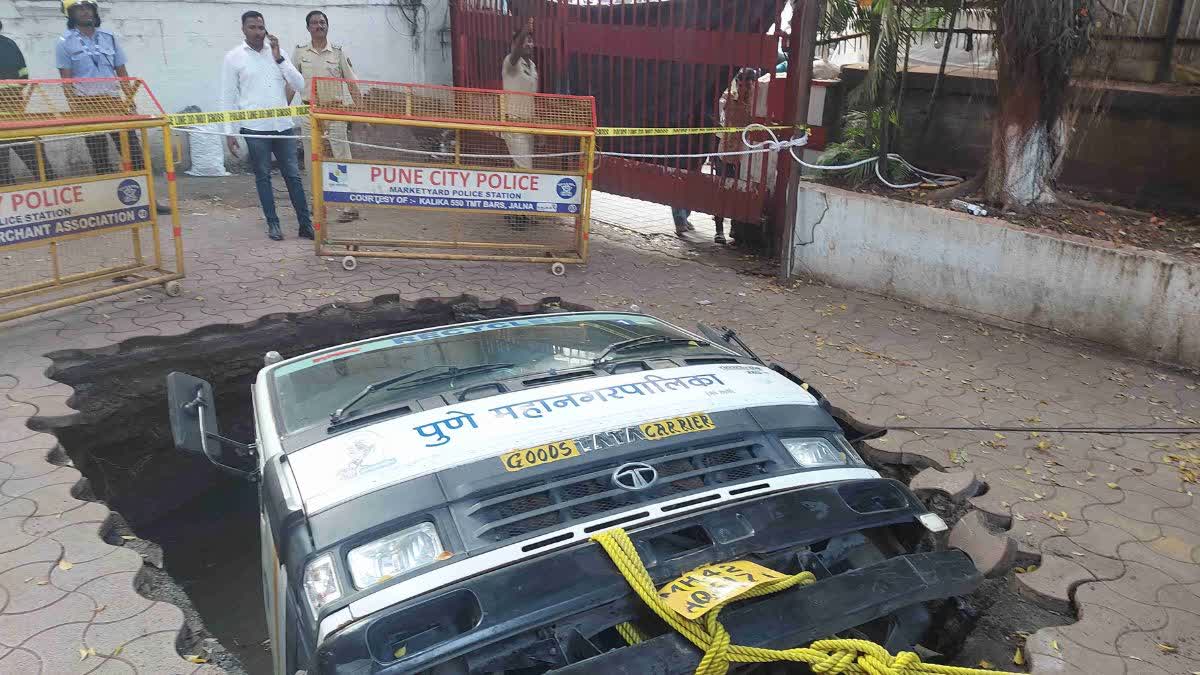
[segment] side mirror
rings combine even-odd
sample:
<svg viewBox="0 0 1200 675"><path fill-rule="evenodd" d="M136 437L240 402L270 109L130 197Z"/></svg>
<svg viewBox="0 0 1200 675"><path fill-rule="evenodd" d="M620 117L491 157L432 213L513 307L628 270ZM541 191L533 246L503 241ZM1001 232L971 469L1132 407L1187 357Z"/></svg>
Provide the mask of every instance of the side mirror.
<svg viewBox="0 0 1200 675"><path fill-rule="evenodd" d="M219 433L212 386L206 381L184 373L172 372L167 377L167 389L170 424L174 442L177 449L196 454L207 455L208 439L207 435Z"/></svg>
<svg viewBox="0 0 1200 675"><path fill-rule="evenodd" d="M258 471L248 471L232 466L225 460L224 445L232 446L240 458L252 457L255 450L254 446L223 437L219 434L212 386L206 381L180 372L171 372L167 378L169 416L173 439L176 448L183 451L202 455L221 470L253 481L257 479Z"/></svg>
<svg viewBox="0 0 1200 675"><path fill-rule="evenodd" d="M736 334L732 329L725 327L719 329L701 322L697 326L702 335L710 342L736 351L760 363L766 365Z"/></svg>

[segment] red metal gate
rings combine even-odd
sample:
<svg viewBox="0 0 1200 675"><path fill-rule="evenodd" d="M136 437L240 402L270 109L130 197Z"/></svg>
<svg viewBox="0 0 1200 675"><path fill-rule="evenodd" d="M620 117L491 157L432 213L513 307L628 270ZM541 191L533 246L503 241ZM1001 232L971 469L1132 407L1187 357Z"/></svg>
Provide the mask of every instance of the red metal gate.
<svg viewBox="0 0 1200 675"><path fill-rule="evenodd" d="M774 78L783 0L458 0L452 3L454 78L457 86L500 89L502 60L508 54L513 33L531 16L535 19L536 58L542 92L595 96L599 125L613 127L695 128L719 126L719 99L741 67L756 67ZM767 154L750 155L741 161L762 163L754 172L743 169L738 180L718 178L705 168L703 157L660 160L603 157L595 172L595 186L599 190L757 223L762 214L769 187L749 176L767 176ZM698 155L717 151L718 139L714 134L598 138L600 151L627 153ZM781 122L782 111L771 110L769 122Z"/></svg>

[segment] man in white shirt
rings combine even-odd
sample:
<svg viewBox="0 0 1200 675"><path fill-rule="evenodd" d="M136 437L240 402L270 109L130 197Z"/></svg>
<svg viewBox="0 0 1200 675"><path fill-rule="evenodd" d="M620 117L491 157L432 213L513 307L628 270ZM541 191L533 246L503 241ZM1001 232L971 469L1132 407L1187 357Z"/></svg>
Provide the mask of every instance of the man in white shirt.
<svg viewBox="0 0 1200 675"><path fill-rule="evenodd" d="M242 16L242 31L246 40L226 54L222 67L221 88L221 110L243 110L288 106L285 88L301 91L304 87L303 77L280 50L278 38L267 33L263 16L257 11L247 11ZM247 145L262 209L267 222L269 239L283 240L270 179L271 156L277 160L299 223L298 236L309 239L314 237L311 218L297 163L297 141L292 119L287 117L242 121L237 132L244 136ZM227 140L231 153L238 157L237 137L231 135Z"/></svg>

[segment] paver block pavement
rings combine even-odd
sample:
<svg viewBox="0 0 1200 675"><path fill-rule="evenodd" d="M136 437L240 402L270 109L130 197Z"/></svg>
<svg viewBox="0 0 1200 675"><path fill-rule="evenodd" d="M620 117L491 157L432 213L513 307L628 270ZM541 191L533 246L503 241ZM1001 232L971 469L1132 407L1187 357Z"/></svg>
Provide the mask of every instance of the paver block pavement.
<svg viewBox="0 0 1200 675"><path fill-rule="evenodd" d="M991 532L978 512L972 511L962 518L951 530L948 541L950 547L962 550L969 555L979 571L987 577L995 577L1005 575L1014 564L1017 553L1017 543L1005 534L998 535Z"/></svg>
<svg viewBox="0 0 1200 675"><path fill-rule="evenodd" d="M266 242L256 209L236 209L206 200L183 207L184 229L189 271L182 296L169 299L153 288L0 326L0 560L11 573L0 576L0 672L192 673L217 671L181 660L174 645L183 620L177 609L142 598L133 589L143 560L127 547L109 547L98 539L109 510L71 496L78 472L46 463L58 445L54 435L29 429L29 416L41 414L47 428L72 417L69 388L50 380L48 351L110 346L132 337L171 335L213 324L237 324L392 294L404 300L452 296L461 291L531 303L550 296L600 309L640 309L689 326L698 320L731 325L758 351L797 370L848 412L875 424L1195 424L1200 415L1197 377L1081 345L933 312L875 296L800 282L783 285L730 269L746 261L716 258L707 250L689 260L678 243L599 226L594 229L591 261L555 278L543 266L360 259L358 271L346 273L335 260L316 259L305 241ZM1161 458L1165 450L1146 437L1005 434L1006 438L963 432L912 434L898 432L871 443L878 458L923 469L914 486L968 497L974 509L950 534L996 574L1012 565L1018 554L1041 557L1039 570L1012 578L1023 593L1061 609L1080 608L1079 624L1036 632L1026 647L1033 672L1087 673L1186 672L1200 670L1200 659L1190 648L1167 654L1148 641L1185 640L1200 609L1200 578L1191 571L1200 553L1200 507ZM98 654L79 662L78 648L86 638ZM28 589L23 579L38 575L54 582ZM972 473L988 492L978 495L965 479ZM29 618L38 633L22 635L16 626ZM124 644L115 658L99 654ZM1048 518L1066 511L1071 521ZM57 568L64 555L72 569ZM986 525L1008 530L995 535Z"/></svg>

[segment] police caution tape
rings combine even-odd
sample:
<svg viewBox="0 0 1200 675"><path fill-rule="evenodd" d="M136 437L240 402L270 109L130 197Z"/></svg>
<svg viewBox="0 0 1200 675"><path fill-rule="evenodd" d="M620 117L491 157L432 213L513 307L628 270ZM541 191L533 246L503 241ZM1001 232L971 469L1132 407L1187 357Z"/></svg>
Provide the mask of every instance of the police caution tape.
<svg viewBox="0 0 1200 675"><path fill-rule="evenodd" d="M221 123L232 123L275 118L305 116L309 114L309 106L288 106L282 107L245 110L171 114L167 116L170 124L174 126L190 126Z"/></svg>
<svg viewBox="0 0 1200 675"><path fill-rule="evenodd" d="M288 106L282 107L233 111L223 111L171 114L167 116L171 126L189 126L224 123L233 123L273 118L305 116L309 114L309 106ZM635 127L598 127L595 135L599 137L634 137L714 134L742 132L743 127L667 127L657 128ZM781 125L764 127L774 131L791 129L791 126Z"/></svg>

